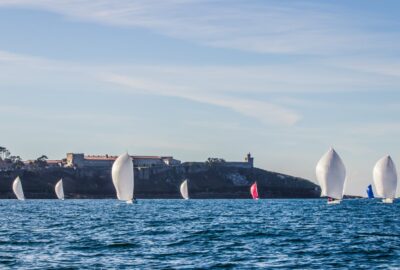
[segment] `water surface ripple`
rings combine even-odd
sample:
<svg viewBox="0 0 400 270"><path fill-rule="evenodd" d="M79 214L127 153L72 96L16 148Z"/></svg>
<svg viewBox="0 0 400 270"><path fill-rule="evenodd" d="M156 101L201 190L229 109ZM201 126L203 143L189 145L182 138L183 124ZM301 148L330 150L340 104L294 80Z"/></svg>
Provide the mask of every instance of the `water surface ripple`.
<svg viewBox="0 0 400 270"><path fill-rule="evenodd" d="M139 200L138 204L130 205L114 200L28 200L24 202L13 200L0 200L0 269L8 269L166 269L255 269L259 268L304 269L400 269L400 203L386 205L373 200L348 200L339 205L328 205L322 200L188 200Z"/></svg>

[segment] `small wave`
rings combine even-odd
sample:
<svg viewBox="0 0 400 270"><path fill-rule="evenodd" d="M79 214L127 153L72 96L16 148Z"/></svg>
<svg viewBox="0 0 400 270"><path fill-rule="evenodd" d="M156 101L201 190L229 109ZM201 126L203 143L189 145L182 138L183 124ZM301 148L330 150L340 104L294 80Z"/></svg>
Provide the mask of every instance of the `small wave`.
<svg viewBox="0 0 400 270"><path fill-rule="evenodd" d="M109 244L108 243L107 247L114 248L128 248L141 246L139 245L134 243L124 242L117 242Z"/></svg>
<svg viewBox="0 0 400 270"><path fill-rule="evenodd" d="M355 268L383 269L399 267L400 263L398 243L400 235L400 224L398 220L400 213L400 207L379 207L375 205L352 202L344 202L341 208L326 208L321 200L275 200L267 204L253 203L249 204L246 200L197 201L189 207L182 208L182 202L173 200L161 200L156 203L151 200L143 200L134 207L112 207L113 201L94 200L83 203L64 203L55 210L51 202L32 201L36 211L22 210L16 213L11 207L0 208L0 222L3 226L0 231L0 268L42 269L68 267L79 269L90 267L101 269L152 269L156 268L173 269L180 268L235 269L248 269L278 267L286 269L291 268L322 269L343 268ZM52 210L57 216L45 214Z"/></svg>

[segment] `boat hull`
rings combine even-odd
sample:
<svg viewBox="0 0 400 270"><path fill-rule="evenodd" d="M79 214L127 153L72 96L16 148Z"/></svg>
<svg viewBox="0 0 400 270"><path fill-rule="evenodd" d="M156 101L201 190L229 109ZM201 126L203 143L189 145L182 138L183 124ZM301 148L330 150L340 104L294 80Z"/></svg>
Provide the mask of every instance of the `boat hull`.
<svg viewBox="0 0 400 270"><path fill-rule="evenodd" d="M394 199L392 198L386 198L381 200L383 201L381 202L388 204L392 204L394 201Z"/></svg>
<svg viewBox="0 0 400 270"><path fill-rule="evenodd" d="M341 200L329 200L331 201L328 200L327 204L340 204L341 202Z"/></svg>

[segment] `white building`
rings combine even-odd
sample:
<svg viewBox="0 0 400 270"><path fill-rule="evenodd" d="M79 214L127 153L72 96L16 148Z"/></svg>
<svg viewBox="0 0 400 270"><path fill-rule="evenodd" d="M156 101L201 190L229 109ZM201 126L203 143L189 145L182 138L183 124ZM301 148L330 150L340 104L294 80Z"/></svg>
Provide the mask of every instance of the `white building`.
<svg viewBox="0 0 400 270"><path fill-rule="evenodd" d="M66 166L71 167L75 167L79 168L86 167L111 167L117 156L103 155L85 155L82 153L67 153ZM135 167L143 167L166 166L172 166L181 164L181 161L175 159L171 156L131 156Z"/></svg>

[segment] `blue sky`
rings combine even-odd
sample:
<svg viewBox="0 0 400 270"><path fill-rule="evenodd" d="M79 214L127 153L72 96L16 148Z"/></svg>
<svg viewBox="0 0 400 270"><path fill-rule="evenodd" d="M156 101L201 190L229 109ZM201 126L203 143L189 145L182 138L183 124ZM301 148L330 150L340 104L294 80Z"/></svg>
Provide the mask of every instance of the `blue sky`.
<svg viewBox="0 0 400 270"><path fill-rule="evenodd" d="M385 154L391 154L395 161L400 162L400 46L400 3L396 1L219 1L196 0L132 1L0 0L0 42L1 144L28 160L45 153L51 158L63 158L66 152L105 153L117 154L127 150L133 154L170 154L182 160L204 160L210 157L222 157L229 160L240 160L249 150L255 157L256 166L266 169L308 178L315 181L315 164L331 145L336 149L346 164L348 175L346 193L363 195L366 185L372 181L372 168L375 162Z"/></svg>

